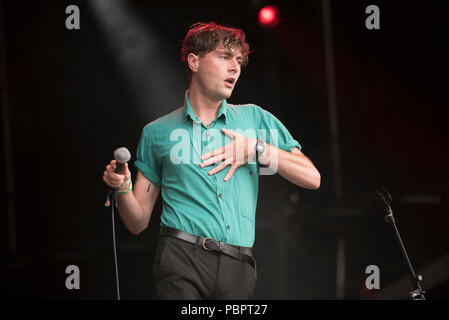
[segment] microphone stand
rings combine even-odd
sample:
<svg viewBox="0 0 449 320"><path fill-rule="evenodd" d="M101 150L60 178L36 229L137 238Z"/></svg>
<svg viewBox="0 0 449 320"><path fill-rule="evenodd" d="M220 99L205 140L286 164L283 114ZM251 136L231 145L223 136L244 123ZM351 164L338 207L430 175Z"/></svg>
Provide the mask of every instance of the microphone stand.
<svg viewBox="0 0 449 320"><path fill-rule="evenodd" d="M411 274L411 279L413 284L416 289L409 293L412 300L425 300L425 292L421 286L421 282L423 278L421 275L415 273L401 238L398 229L397 229L393 215L393 212L390 205L392 201L392 199L390 195L384 187L382 192L376 191L382 198L386 208L387 214L385 217L386 220L392 227L401 249L403 255L408 265L409 270Z"/></svg>

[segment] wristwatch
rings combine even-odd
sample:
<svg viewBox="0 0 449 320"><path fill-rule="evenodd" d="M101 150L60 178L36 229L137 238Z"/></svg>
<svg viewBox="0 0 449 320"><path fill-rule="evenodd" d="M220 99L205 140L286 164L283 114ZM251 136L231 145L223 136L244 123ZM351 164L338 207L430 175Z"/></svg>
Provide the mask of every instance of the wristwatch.
<svg viewBox="0 0 449 320"><path fill-rule="evenodd" d="M259 157L265 150L265 145L264 141L258 139L255 147L256 149L256 163L259 164Z"/></svg>

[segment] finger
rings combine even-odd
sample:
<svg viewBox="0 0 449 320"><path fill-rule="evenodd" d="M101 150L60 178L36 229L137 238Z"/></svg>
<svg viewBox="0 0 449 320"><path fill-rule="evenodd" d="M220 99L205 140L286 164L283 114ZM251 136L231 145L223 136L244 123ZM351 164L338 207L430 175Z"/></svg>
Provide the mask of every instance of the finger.
<svg viewBox="0 0 449 320"><path fill-rule="evenodd" d="M112 166L114 165L110 165L106 166L106 168L108 172L113 172L111 173L115 172L115 167Z"/></svg>
<svg viewBox="0 0 449 320"><path fill-rule="evenodd" d="M110 180L112 183L121 185L123 184L125 179L123 177L121 178L117 178L119 179L113 178L110 179Z"/></svg>
<svg viewBox="0 0 449 320"><path fill-rule="evenodd" d="M235 132L229 129L227 129L223 128L222 131L227 135L231 137L235 137L236 136Z"/></svg>
<svg viewBox="0 0 449 320"><path fill-rule="evenodd" d="M124 171L125 179L129 179L131 177L131 173L128 166L128 163L125 163Z"/></svg>
<svg viewBox="0 0 449 320"><path fill-rule="evenodd" d="M223 159L224 159L225 155L224 153L217 155L207 160L200 164L200 167L206 167L211 165Z"/></svg>
<svg viewBox="0 0 449 320"><path fill-rule="evenodd" d="M222 170L230 164L223 162L222 163L207 173L210 175L212 175Z"/></svg>
<svg viewBox="0 0 449 320"><path fill-rule="evenodd" d="M111 170L106 172L106 176L112 181L117 182L124 181L125 177L126 176L122 174L118 174Z"/></svg>
<svg viewBox="0 0 449 320"><path fill-rule="evenodd" d="M235 164L233 165L232 165L224 179L224 181L228 181L232 176L237 168L239 167L239 165Z"/></svg>
<svg viewBox="0 0 449 320"><path fill-rule="evenodd" d="M114 183L119 183L125 180L126 176L122 174L117 174L112 166L116 163L116 160L112 160L109 165L106 166L106 171L104 171L104 174L109 181L109 182Z"/></svg>
<svg viewBox="0 0 449 320"><path fill-rule="evenodd" d="M112 181L106 176L103 176L103 179L105 183L109 186L113 188L117 188L122 185L118 182Z"/></svg>
<svg viewBox="0 0 449 320"><path fill-rule="evenodd" d="M109 177L105 177L105 182L110 186L116 188L122 185L123 183L122 181L118 181L110 179L107 178Z"/></svg>
<svg viewBox="0 0 449 320"><path fill-rule="evenodd" d="M225 146L224 145L223 147L213 150L205 154L201 157L201 160L204 160L219 154L223 153L225 150Z"/></svg>
<svg viewBox="0 0 449 320"><path fill-rule="evenodd" d="M109 186L111 186L110 182L109 181L104 174L102 178L105 183Z"/></svg>
<svg viewBox="0 0 449 320"><path fill-rule="evenodd" d="M110 164L114 171L117 167L117 165L116 160L111 160Z"/></svg>
<svg viewBox="0 0 449 320"><path fill-rule="evenodd" d="M126 162L125 165L123 173L117 173L116 170L116 162L117 161L113 160L115 162L112 164L107 166L106 167L109 176L113 177L115 179L121 179L121 177L124 177L125 179L130 177L130 173L131 174L128 168L128 164ZM114 163L115 164L115 169L113 166ZM112 161L110 162L112 163Z"/></svg>

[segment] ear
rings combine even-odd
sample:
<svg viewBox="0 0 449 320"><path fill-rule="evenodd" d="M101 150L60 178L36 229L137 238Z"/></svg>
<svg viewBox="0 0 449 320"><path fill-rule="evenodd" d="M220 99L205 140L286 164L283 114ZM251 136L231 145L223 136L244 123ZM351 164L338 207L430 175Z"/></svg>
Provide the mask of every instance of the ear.
<svg viewBox="0 0 449 320"><path fill-rule="evenodd" d="M198 70L199 60L199 56L196 55L192 53L189 53L187 57L188 66L192 72L197 72Z"/></svg>

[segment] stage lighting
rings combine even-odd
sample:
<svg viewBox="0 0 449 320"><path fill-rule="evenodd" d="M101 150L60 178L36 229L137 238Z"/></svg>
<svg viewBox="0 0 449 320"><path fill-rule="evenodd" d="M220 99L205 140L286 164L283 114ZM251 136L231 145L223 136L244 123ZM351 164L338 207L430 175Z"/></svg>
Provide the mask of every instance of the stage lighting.
<svg viewBox="0 0 449 320"><path fill-rule="evenodd" d="M272 27L276 26L279 22L280 20L279 13L278 9L274 6L270 5L271 6L266 6L262 8L259 12L258 18L259 24L263 27L271 28Z"/></svg>

